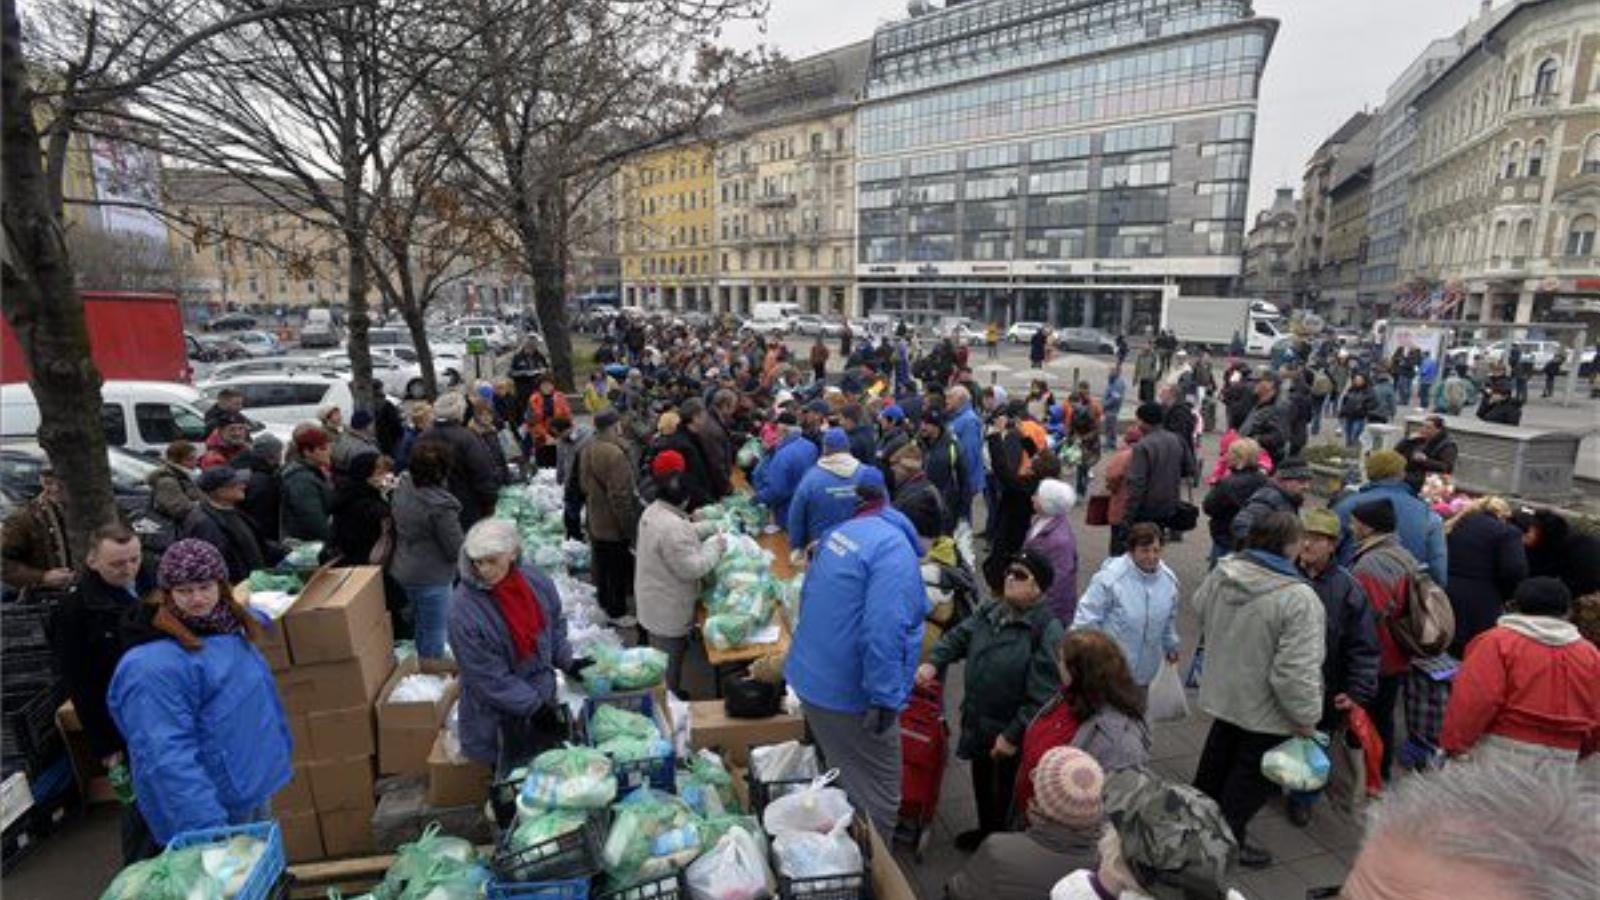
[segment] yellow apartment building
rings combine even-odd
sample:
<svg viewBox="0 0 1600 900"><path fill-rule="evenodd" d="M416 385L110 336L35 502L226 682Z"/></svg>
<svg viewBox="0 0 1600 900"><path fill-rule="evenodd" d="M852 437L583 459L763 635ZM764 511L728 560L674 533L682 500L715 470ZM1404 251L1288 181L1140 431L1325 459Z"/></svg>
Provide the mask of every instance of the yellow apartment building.
<svg viewBox="0 0 1600 900"><path fill-rule="evenodd" d="M616 182L622 219L619 231L623 301L626 306L681 311L711 312L716 282L713 201L714 177L713 154L708 142L686 142L639 155L622 166Z"/></svg>

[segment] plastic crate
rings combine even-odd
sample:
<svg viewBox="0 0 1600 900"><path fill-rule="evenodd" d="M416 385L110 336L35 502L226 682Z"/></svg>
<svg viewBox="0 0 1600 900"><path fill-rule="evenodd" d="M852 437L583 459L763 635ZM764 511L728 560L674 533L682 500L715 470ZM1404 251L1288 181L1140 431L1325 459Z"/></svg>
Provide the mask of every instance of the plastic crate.
<svg viewBox="0 0 1600 900"><path fill-rule="evenodd" d="M50 621L57 607L56 602L29 602L17 601L0 604L0 640L7 653L35 650L48 650L50 646L49 635Z"/></svg>
<svg viewBox="0 0 1600 900"><path fill-rule="evenodd" d="M687 897L688 893L683 880L683 873L679 871L668 875L636 882L627 886L599 893L596 900L675 900L681 896Z"/></svg>
<svg viewBox="0 0 1600 900"><path fill-rule="evenodd" d="M0 675L0 685L9 695L17 688L31 688L53 684L59 680L56 672L54 655L49 648L23 649L13 650L8 645L5 649L5 666Z"/></svg>
<svg viewBox="0 0 1600 900"><path fill-rule="evenodd" d="M606 833L606 819L603 811L592 812L582 827L526 848L514 849L509 846L516 829L508 829L502 834L491 864L494 874L504 882L529 883L589 877L600 871L602 854Z"/></svg>
<svg viewBox="0 0 1600 900"><path fill-rule="evenodd" d="M487 900L588 900L590 889L590 879L569 879L543 882L524 883L493 881L487 886L486 895Z"/></svg>
<svg viewBox="0 0 1600 900"><path fill-rule="evenodd" d="M503 735L500 757L497 762L489 796L496 827L503 829L509 827L517 811L516 801L524 779L512 778L510 773L517 769L527 767L537 755L524 753L509 749ZM565 737L554 745L559 746L567 740L575 738L575 730L568 709L564 705L554 708Z"/></svg>
<svg viewBox="0 0 1600 900"><path fill-rule="evenodd" d="M236 836L254 837L266 842L266 848L234 900L273 900L287 867L286 858L280 830L275 821L184 832L173 837L168 844L167 850L177 850L195 846L224 842Z"/></svg>
<svg viewBox="0 0 1600 900"><path fill-rule="evenodd" d="M864 819L858 814L852 823L850 833L861 852L862 868L860 872L846 875L826 876L811 878L794 878L778 874L780 900L868 900L872 897L870 872L871 868L871 845ZM780 871L775 851L772 855L772 867L775 874Z"/></svg>
<svg viewBox="0 0 1600 900"><path fill-rule="evenodd" d="M0 758L7 768L14 767L23 771L31 778L35 778L64 756L65 744L55 720L55 713L66 697L65 685L54 683L41 688L6 695L3 704L3 714L0 718Z"/></svg>
<svg viewBox="0 0 1600 900"><path fill-rule="evenodd" d="M676 755L669 749L667 755L613 764L620 797L645 784L668 793L676 793ZM670 728L657 711L654 696L649 692L608 695L585 700L581 720L583 741L590 746L595 746L589 722L600 705L613 706L643 715L655 722L662 737L670 746L671 738Z"/></svg>

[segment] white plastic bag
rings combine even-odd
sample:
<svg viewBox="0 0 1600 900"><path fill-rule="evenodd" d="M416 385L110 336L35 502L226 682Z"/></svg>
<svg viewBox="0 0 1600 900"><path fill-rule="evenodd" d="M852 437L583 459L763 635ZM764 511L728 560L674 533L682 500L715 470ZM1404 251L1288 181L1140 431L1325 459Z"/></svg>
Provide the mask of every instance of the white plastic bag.
<svg viewBox="0 0 1600 900"><path fill-rule="evenodd" d="M1327 735L1319 733L1314 738L1292 737L1263 754L1261 765L1261 774L1272 782L1292 791L1308 792L1322 789L1328 781L1332 764L1325 749L1328 741Z"/></svg>
<svg viewBox="0 0 1600 900"><path fill-rule="evenodd" d="M687 883L692 900L760 900L774 895L777 882L768 865L763 841L742 827L734 826L721 837L713 849L703 855L687 868Z"/></svg>
<svg viewBox="0 0 1600 900"><path fill-rule="evenodd" d="M840 789L824 786L831 778L824 776L809 787L778 798L770 802L763 812L762 823L767 832L778 836L785 832L806 832L825 834L832 832L842 824L847 827L855 812L845 793Z"/></svg>
<svg viewBox="0 0 1600 900"><path fill-rule="evenodd" d="M1155 678L1149 686L1148 697L1148 719L1153 722L1163 722L1181 720L1187 717L1189 712L1181 677L1175 664L1171 662L1163 662Z"/></svg>
<svg viewBox="0 0 1600 900"><path fill-rule="evenodd" d="M849 833L849 819L845 818L835 828L826 833L788 831L777 834L773 843L781 874L790 878L804 879L856 875L863 871L863 862L860 849Z"/></svg>
<svg viewBox="0 0 1600 900"><path fill-rule="evenodd" d="M753 748L750 752L752 774L757 782L775 782L817 777L820 773L816 752L812 745L804 745L797 741L788 741L783 743Z"/></svg>

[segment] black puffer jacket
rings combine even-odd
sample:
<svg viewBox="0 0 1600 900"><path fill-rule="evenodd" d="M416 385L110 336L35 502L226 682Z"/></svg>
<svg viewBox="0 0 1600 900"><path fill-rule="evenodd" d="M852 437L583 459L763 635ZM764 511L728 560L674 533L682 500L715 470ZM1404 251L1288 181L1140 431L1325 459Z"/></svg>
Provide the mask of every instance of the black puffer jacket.
<svg viewBox="0 0 1600 900"><path fill-rule="evenodd" d="M1326 650L1322 670L1324 693L1324 707L1319 729L1329 732L1339 715L1332 705L1333 697L1341 693L1347 694L1360 705L1367 706L1376 695L1379 666L1379 648L1372 605L1353 576L1336 562L1331 562L1319 576L1307 579L1323 604L1325 614Z"/></svg>
<svg viewBox="0 0 1600 900"><path fill-rule="evenodd" d="M1213 542L1227 548L1235 547L1231 529L1236 516L1253 495L1269 482L1267 476L1256 467L1232 472L1212 488L1203 501L1203 509L1208 518L1208 525Z"/></svg>
<svg viewBox="0 0 1600 900"><path fill-rule="evenodd" d="M1303 499L1290 494L1278 484L1269 480L1258 489L1245 503L1234 518L1231 528L1231 532L1236 545L1242 545L1254 522L1274 512L1286 512L1297 515Z"/></svg>

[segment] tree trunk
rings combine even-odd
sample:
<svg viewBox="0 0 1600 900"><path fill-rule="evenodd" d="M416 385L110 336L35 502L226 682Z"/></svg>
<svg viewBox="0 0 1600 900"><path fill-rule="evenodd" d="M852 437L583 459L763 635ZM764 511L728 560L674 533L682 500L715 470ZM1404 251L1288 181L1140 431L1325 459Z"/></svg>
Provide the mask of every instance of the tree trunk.
<svg viewBox="0 0 1600 900"><path fill-rule="evenodd" d="M542 227L527 222L521 230L533 286L536 313L544 336L552 372L560 390L570 393L575 390L573 353L565 300L565 283L561 249L562 236L554 226L559 217L548 213L549 200L540 203L546 210L538 216Z"/></svg>
<svg viewBox="0 0 1600 900"><path fill-rule="evenodd" d="M15 0L0 0L0 105L3 109L0 137L3 147L3 264L4 316L16 335L31 371L29 383L41 413L38 439L66 487L68 536L76 559L82 559L90 531L116 518L100 410L102 379L92 359L82 300L78 293L62 227L50 209L51 193L42 170L40 139L33 116Z"/></svg>
<svg viewBox="0 0 1600 900"><path fill-rule="evenodd" d="M347 252L349 256L347 306L346 314L348 331L347 350L352 370L352 391L356 409L373 409L375 392L368 334L370 326L367 295L369 279L366 256L356 238L347 234Z"/></svg>
<svg viewBox="0 0 1600 900"><path fill-rule="evenodd" d="M408 298L402 306L401 314L411 334L424 385L425 395L430 401L437 397L437 379L435 365L426 331L426 321L422 310L413 298Z"/></svg>

